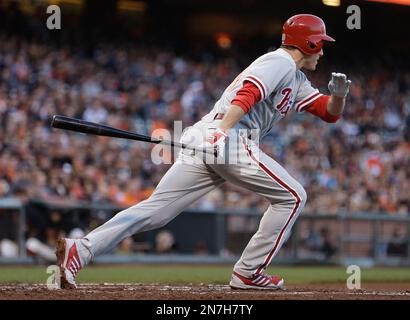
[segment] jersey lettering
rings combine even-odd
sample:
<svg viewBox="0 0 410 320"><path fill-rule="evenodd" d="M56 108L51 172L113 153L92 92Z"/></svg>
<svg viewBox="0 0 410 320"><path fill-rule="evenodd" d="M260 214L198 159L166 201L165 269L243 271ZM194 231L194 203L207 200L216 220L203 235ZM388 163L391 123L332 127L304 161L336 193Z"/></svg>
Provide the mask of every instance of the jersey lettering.
<svg viewBox="0 0 410 320"><path fill-rule="evenodd" d="M292 89L290 88L286 88L282 90L281 93L284 97L282 99L275 107L280 113L281 115L286 116L291 106L290 102Z"/></svg>

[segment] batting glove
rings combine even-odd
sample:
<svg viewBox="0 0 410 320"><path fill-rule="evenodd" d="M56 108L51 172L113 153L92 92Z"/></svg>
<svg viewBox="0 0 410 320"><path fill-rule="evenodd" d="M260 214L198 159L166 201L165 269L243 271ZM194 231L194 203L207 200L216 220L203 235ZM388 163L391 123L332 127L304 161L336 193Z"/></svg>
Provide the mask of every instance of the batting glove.
<svg viewBox="0 0 410 320"><path fill-rule="evenodd" d="M328 85L329 90L331 94L332 95L343 98L347 96L351 82L350 80L347 80L347 76L345 74L341 73L336 73L332 72L332 77Z"/></svg>
<svg viewBox="0 0 410 320"><path fill-rule="evenodd" d="M225 147L228 140L228 134L223 130L218 128L214 131L213 131L199 147L199 148L208 149L213 149L215 157L223 157L225 152Z"/></svg>

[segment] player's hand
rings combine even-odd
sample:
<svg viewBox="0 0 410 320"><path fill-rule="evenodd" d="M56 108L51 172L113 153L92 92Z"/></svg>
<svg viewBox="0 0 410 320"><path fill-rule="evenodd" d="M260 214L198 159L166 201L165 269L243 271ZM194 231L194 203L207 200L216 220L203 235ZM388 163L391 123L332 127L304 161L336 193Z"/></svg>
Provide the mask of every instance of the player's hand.
<svg viewBox="0 0 410 320"><path fill-rule="evenodd" d="M217 128L216 130L212 132L209 136L207 136L205 141L198 147L200 148L209 149L213 149L215 157L223 157L225 152L225 147L228 140L228 135L224 130Z"/></svg>
<svg viewBox="0 0 410 320"><path fill-rule="evenodd" d="M328 85L329 90L331 94L332 95L343 98L347 96L351 82L352 81L348 80L346 75L342 73L336 73L332 72L332 77Z"/></svg>

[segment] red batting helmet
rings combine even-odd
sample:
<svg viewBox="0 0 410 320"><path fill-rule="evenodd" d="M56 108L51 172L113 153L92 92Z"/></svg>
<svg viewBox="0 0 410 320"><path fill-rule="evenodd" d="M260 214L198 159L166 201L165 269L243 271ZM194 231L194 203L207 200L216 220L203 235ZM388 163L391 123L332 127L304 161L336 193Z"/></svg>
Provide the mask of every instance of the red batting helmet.
<svg viewBox="0 0 410 320"><path fill-rule="evenodd" d="M316 16L308 14L300 14L290 17L285 23L283 27L282 38L282 45L296 47L304 53L309 55L317 53L321 51L323 44L322 40L329 41L336 41L326 34L326 29L324 21L320 18Z"/></svg>

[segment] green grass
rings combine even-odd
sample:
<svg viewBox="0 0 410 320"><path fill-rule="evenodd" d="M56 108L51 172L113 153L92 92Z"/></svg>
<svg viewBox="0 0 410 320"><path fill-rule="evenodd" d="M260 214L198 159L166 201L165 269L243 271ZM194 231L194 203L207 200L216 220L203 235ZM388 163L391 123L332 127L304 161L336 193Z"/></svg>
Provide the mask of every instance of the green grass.
<svg viewBox="0 0 410 320"><path fill-rule="evenodd" d="M232 270L232 266L200 266L180 265L128 266L93 266L83 269L77 279L79 283L152 283L175 284L201 283L210 284L226 284L230 277ZM318 283L330 283L345 282L348 276L344 267L286 266L273 266L267 271L283 276L287 284ZM0 267L0 283L45 283L50 274L46 274L46 266L27 267L23 266L8 267ZM410 268L362 268L362 282L410 282Z"/></svg>

